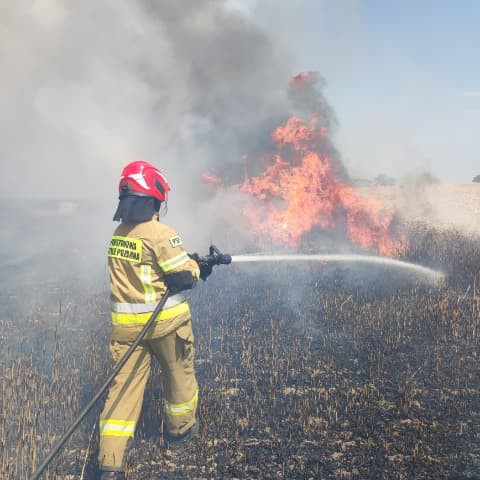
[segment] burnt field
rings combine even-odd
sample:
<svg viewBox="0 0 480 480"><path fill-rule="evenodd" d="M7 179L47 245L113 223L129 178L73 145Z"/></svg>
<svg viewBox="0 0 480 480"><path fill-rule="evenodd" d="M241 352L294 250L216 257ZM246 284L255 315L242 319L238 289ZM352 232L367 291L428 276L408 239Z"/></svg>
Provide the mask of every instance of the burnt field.
<svg viewBox="0 0 480 480"><path fill-rule="evenodd" d="M416 229L405 258L446 271L448 280L441 286L431 286L401 272L381 267L357 269L317 265L218 268L208 282L197 287L191 298L197 349L197 374L200 386L200 435L188 448L177 452L166 451L162 439L162 397L157 364L148 383L140 425L128 457L128 480L201 478L330 479L480 479L480 377L479 354L480 304L478 289L480 266L480 241L454 232ZM71 280L28 283L23 277L22 288L3 288L0 324L0 479L26 478L99 387L111 367L108 351L109 306L106 281L100 287ZM87 418L52 464L45 479L93 479L97 444L96 418L100 405Z"/></svg>

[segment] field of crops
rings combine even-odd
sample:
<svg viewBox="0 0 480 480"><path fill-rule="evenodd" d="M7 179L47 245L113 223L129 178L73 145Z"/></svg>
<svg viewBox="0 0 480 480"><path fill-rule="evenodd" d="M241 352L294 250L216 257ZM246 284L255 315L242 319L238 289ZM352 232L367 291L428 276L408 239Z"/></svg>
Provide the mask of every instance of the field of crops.
<svg viewBox="0 0 480 480"><path fill-rule="evenodd" d="M162 393L156 364L147 389L140 425L128 457L127 479L334 479L480 479L480 295L480 242L455 232L415 228L406 259L444 270L448 280L440 286L428 285L404 273L382 267L349 268L307 264L253 269L237 266L219 268L191 294L197 353L197 374L201 391L199 412L200 436L186 449L173 452L165 449L162 438ZM47 282L22 280L22 286L2 290L0 328L0 479L25 479L101 384L111 367L108 351L109 306L106 281L98 287L87 282L79 283L73 278ZM100 405L84 422L52 464L45 479L93 479L97 445L96 419Z"/></svg>

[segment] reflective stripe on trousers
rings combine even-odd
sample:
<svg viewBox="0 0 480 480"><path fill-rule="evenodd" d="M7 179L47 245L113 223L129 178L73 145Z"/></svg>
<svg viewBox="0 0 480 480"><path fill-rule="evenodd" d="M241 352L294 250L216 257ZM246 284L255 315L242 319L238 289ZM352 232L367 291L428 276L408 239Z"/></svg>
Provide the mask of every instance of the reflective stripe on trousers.
<svg viewBox="0 0 480 480"><path fill-rule="evenodd" d="M134 434L137 422L133 421L122 420L114 419L105 419L100 421L99 427L100 431L100 436L134 437Z"/></svg>
<svg viewBox="0 0 480 480"><path fill-rule="evenodd" d="M187 402L176 404L170 402L165 399L164 402L164 408L166 413L173 416L178 416L187 414L193 411L198 401L198 389L197 389L192 399Z"/></svg>

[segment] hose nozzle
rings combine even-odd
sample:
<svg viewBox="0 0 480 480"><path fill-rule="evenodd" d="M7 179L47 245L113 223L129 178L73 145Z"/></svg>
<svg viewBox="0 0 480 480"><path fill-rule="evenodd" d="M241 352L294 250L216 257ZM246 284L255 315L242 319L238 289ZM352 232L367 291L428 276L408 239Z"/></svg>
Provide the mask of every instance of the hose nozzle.
<svg viewBox="0 0 480 480"><path fill-rule="evenodd" d="M232 262L232 258L230 254L223 254L215 245L211 245L209 251L209 256L214 260L214 264L218 265L222 264L227 265L231 263Z"/></svg>
<svg viewBox="0 0 480 480"><path fill-rule="evenodd" d="M229 254L221 254L218 258L218 263L226 265L231 264L232 260L232 256Z"/></svg>

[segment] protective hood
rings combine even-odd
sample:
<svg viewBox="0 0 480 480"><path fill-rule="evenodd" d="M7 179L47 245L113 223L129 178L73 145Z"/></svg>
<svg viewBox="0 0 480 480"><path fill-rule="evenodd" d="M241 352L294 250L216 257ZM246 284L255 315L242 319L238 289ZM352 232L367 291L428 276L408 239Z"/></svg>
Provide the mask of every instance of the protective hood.
<svg viewBox="0 0 480 480"><path fill-rule="evenodd" d="M134 196L122 196L120 199L117 209L113 218L114 221L122 221L126 223L138 223L152 220L153 213L158 212L160 206L160 202L154 198L150 197Z"/></svg>

